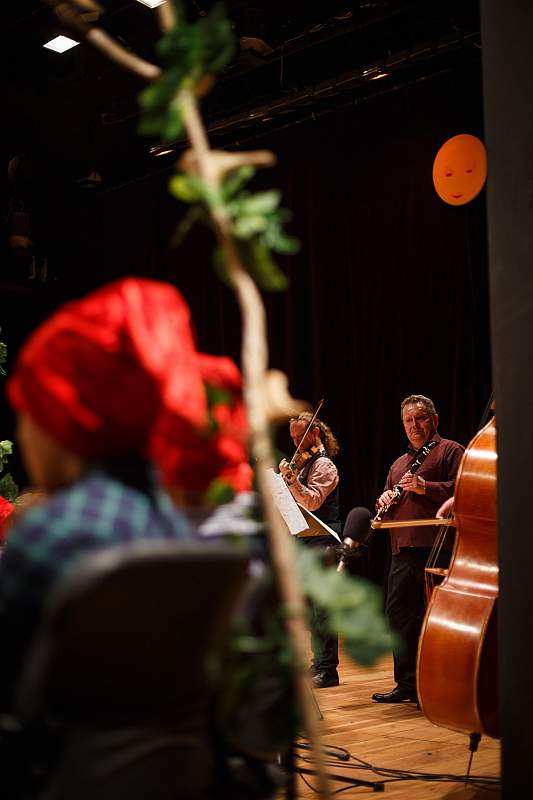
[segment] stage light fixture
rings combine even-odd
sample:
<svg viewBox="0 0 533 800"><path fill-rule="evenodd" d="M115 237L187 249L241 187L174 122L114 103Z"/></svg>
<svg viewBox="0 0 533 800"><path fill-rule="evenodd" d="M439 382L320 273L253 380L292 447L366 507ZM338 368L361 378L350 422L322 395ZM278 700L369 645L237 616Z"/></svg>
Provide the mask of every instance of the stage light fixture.
<svg viewBox="0 0 533 800"><path fill-rule="evenodd" d="M164 0L136 0L151 9L153 9L161 5L166 1Z"/></svg>
<svg viewBox="0 0 533 800"><path fill-rule="evenodd" d="M63 53L72 48L80 44L79 42L68 37L63 35L58 35L43 45L43 47L47 49L52 50L58 53Z"/></svg>
<svg viewBox="0 0 533 800"><path fill-rule="evenodd" d="M150 147L149 152L151 156L156 157L168 155L173 154L175 151L172 146L160 145L157 145Z"/></svg>
<svg viewBox="0 0 533 800"><path fill-rule="evenodd" d="M390 72L382 68L376 67L371 67L363 70L361 74L361 78L368 80L378 80L389 76Z"/></svg>

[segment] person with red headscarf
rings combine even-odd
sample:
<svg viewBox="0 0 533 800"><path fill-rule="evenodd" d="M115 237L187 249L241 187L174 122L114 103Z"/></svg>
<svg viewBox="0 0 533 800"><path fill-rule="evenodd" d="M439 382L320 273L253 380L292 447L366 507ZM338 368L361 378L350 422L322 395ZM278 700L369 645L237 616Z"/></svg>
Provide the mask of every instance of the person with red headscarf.
<svg viewBox="0 0 533 800"><path fill-rule="evenodd" d="M126 278L65 305L35 331L23 348L8 384L8 397L17 414L17 435L23 459L33 485L48 494L46 501L27 511L11 528L0 562L0 619L3 654L0 663L0 692L6 707L31 634L39 624L44 601L49 591L83 554L138 539L175 539L188 535L187 522L155 484L150 463L153 437L162 419L178 433L205 429L208 422L207 398L194 341L188 307L178 291L169 284L143 279Z"/></svg>
<svg viewBox="0 0 533 800"><path fill-rule="evenodd" d="M246 424L239 370L230 359L203 355L196 352L188 307L177 290L168 284L129 277L95 291L83 299L66 304L34 332L22 350L8 385L8 397L17 414L17 439L33 486L47 495L12 524L0 562L0 692L3 709L10 708L17 675L51 589L84 555L100 549L139 540L173 539L189 536L189 526L162 484L179 504L220 502L233 493L251 488L251 470L246 457ZM172 759L177 749L174 736L163 727L160 739L169 754L165 773L154 786L152 775L136 770L141 779L135 782L135 797L177 796L193 798L186 787L193 786L198 798L210 779L209 748L200 733L197 742L189 737L181 772ZM121 729L105 731L105 739L124 775L150 752L157 758L150 730L142 728L123 744ZM74 747L82 772L92 747L102 759L105 745L77 731ZM98 796L111 797L113 782L97 776ZM187 642L175 638L187 659ZM80 776L68 774L68 780L75 785Z"/></svg>

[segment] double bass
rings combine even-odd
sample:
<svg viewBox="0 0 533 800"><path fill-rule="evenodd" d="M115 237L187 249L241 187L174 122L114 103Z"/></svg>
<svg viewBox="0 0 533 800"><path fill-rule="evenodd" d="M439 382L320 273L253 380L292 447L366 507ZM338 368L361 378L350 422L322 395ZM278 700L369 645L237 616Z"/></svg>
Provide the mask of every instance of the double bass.
<svg viewBox="0 0 533 800"><path fill-rule="evenodd" d="M497 638L498 568L496 502L497 469L496 424L494 417L479 432L470 443L463 456L456 480L454 506L455 546L450 566L442 582L433 589L425 617L419 642L417 676L419 700L423 713L434 724L479 737L483 734L498 738L497 659Z"/></svg>

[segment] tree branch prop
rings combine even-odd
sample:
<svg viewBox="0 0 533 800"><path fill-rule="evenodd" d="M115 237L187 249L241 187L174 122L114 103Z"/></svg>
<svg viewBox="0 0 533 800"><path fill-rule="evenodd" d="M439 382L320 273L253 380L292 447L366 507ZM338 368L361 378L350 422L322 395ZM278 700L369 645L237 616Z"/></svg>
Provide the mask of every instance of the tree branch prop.
<svg viewBox="0 0 533 800"><path fill-rule="evenodd" d="M97 27L88 25L82 14L99 8L93 0L46 0L63 23L122 67L131 71L150 83L139 98L143 111L141 131L171 141L185 130L191 147L180 159L178 173L170 181L169 190L182 201L193 204L190 217L181 228L187 227L201 215L209 221L218 241L214 266L235 292L242 316L242 368L250 434L250 450L257 466L257 478L267 524L271 556L283 604L285 623L293 656L296 690L303 723L313 747L321 797L329 796L317 714L305 667L307 650L306 606L299 579L296 549L272 500L265 471L275 466L270 435L270 424L300 412L306 406L290 397L285 374L268 369L268 347L265 309L257 286L272 290L285 288L286 282L271 253L294 253L299 244L284 233L283 224L289 213L279 207L280 193L274 190L252 194L244 188L258 167L274 165L276 157L268 151L229 153L211 150L197 102L214 84L214 74L226 65L233 55L233 33L222 6L217 4L209 14L190 24L185 18L180 0L162 3L156 10L164 34L157 47L163 69L136 56ZM379 619L378 603L372 601L365 616L366 597L372 592L361 586L357 597L350 595L347 575L341 588L331 584L331 591L322 592L325 600L337 594L338 587L344 591L343 607L337 616L341 631L354 636L354 654L361 653L360 661L369 662L387 649L390 643ZM310 576L306 589L313 595L320 589L309 584L327 579L309 563L312 553L300 560ZM350 624L352 606L361 611L357 624ZM365 626L375 625L374 636L365 638Z"/></svg>
<svg viewBox="0 0 533 800"><path fill-rule="evenodd" d="M91 44L109 58L125 69L135 73L146 81L151 81L160 76L161 72L160 68L136 55L122 46L99 27L94 27L87 23L83 16L83 12L101 10L97 3L88 3L83 0L44 0L44 2L52 8L57 18L64 26L82 39Z"/></svg>
<svg viewBox="0 0 533 800"><path fill-rule="evenodd" d="M220 250L223 255L227 277L234 289L241 311L243 327L242 346L242 365L245 401L247 405L251 453L257 465L258 485L264 507L272 559L285 609L287 630L294 655L296 689L305 729L312 744L321 793L324 798L330 797L321 745L318 720L309 680L306 673L307 635L305 622L306 606L297 571L294 545L272 500L265 475L266 469L274 466L269 427L270 420L266 400L275 384L279 401L280 376L268 376L268 354L266 316L263 302L253 279L242 262L232 232L232 222L223 204L218 203L223 176L235 170L236 165L242 169L274 163L276 158L268 152L227 154L211 150L197 105L196 92L206 86L203 73L197 75L197 82L172 87L174 99L165 93L165 101L170 101L176 125L183 123L192 148L181 164L191 174L196 173L216 201L210 204L211 215ZM69 3L46 0L62 22L121 66L134 72L145 79L152 80L163 75L158 67L134 56L100 29L88 26L79 12L79 3L75 0ZM175 22L177 18L170 3L166 2L158 10L161 27L169 33L179 27ZM294 401L281 391L285 408L276 407L272 416L287 417L302 410L303 404Z"/></svg>

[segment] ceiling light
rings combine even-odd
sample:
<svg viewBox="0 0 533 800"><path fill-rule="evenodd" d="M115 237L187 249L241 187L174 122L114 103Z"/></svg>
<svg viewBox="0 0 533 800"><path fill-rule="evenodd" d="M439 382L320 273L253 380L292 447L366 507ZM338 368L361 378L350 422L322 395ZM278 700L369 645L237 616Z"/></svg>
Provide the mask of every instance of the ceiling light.
<svg viewBox="0 0 533 800"><path fill-rule="evenodd" d="M175 152L174 148L171 146L160 145L157 145L150 147L149 152L151 156L157 157L171 154Z"/></svg>
<svg viewBox="0 0 533 800"><path fill-rule="evenodd" d="M152 9L157 7L165 2L165 0L139 0L137 1L148 7Z"/></svg>
<svg viewBox="0 0 533 800"><path fill-rule="evenodd" d="M52 50L59 53L63 53L68 50L78 45L80 43L66 36L62 35L58 35L43 45L44 48Z"/></svg>
<svg viewBox="0 0 533 800"><path fill-rule="evenodd" d="M370 80L377 80L389 76L390 74L389 72L381 71L371 77Z"/></svg>

